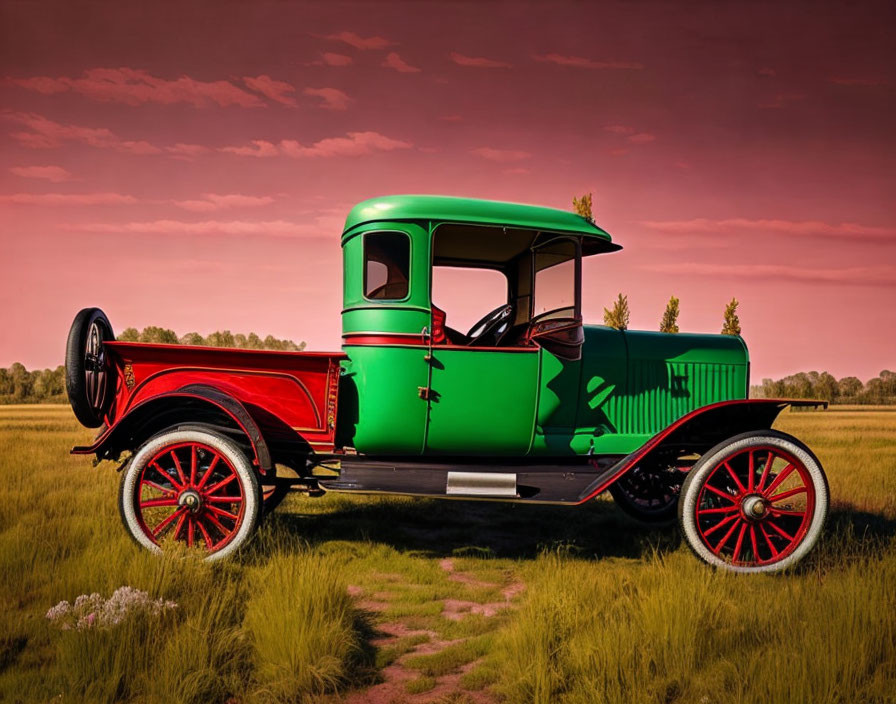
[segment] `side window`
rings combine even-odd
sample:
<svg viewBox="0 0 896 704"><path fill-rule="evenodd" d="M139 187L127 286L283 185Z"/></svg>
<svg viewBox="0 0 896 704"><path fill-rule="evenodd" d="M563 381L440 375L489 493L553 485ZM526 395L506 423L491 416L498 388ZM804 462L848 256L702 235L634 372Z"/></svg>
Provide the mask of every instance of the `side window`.
<svg viewBox="0 0 896 704"><path fill-rule="evenodd" d="M432 270L432 304L447 313L447 324L458 331L465 332L473 326L486 314L494 309L507 303L508 297L508 281L506 275L497 269L442 266L434 266Z"/></svg>
<svg viewBox="0 0 896 704"><path fill-rule="evenodd" d="M373 300L399 300L407 297L409 290L410 250L410 238L406 234L398 232L376 232L364 234L364 297Z"/></svg>

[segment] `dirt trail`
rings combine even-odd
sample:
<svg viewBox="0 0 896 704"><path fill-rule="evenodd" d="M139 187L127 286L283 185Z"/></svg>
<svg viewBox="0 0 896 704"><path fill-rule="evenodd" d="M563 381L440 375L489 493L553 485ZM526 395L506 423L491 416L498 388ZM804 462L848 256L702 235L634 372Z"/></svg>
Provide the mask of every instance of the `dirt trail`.
<svg viewBox="0 0 896 704"><path fill-rule="evenodd" d="M459 701L475 704L496 704L497 699L485 690L471 690L464 688L461 682L462 677L475 668L479 660L466 663L449 673L436 677L434 688L422 693L412 694L407 691L408 683L421 677L420 671L406 665L407 661L414 656L436 654L449 647L468 641L468 637L445 639L435 630L417 629L400 620L379 623L377 627L378 637L371 642L378 648L387 648L405 638L422 637L428 639L412 647L380 672L383 681L365 690L354 692L346 698L345 704L425 704L439 701L448 696L460 696ZM455 599L442 599L442 616L448 620L459 621L472 614L480 614L486 618L492 618L501 611L515 607L514 599L526 589L524 583L513 581L503 586L500 592L503 600L485 603ZM440 568L447 573L447 579L471 589L495 589L502 585L483 581L470 574L457 570L454 562L450 557L439 561ZM359 607L380 614L389 608L392 592L376 592L358 600ZM363 589L351 585L349 592L357 598L365 594Z"/></svg>

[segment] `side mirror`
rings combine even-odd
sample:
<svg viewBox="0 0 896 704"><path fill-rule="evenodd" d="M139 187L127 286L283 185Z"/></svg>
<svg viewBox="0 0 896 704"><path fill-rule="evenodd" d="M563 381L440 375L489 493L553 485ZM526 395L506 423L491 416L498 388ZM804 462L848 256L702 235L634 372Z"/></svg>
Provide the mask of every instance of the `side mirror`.
<svg viewBox="0 0 896 704"><path fill-rule="evenodd" d="M581 320L571 319L551 319L537 322L532 325L528 335L529 339L561 359L575 361L581 359L582 348L584 341L584 334Z"/></svg>

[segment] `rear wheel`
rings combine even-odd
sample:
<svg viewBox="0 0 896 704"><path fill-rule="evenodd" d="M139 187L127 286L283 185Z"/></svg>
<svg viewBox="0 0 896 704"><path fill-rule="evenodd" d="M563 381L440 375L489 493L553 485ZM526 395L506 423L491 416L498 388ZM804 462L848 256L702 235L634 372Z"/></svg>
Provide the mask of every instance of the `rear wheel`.
<svg viewBox="0 0 896 704"><path fill-rule="evenodd" d="M737 572L776 572L794 565L808 553L819 539L827 514L829 502L828 485L821 465L808 448L791 436L770 429L742 434L717 445L704 455L686 477L679 506L679 518L683 534L694 553L709 564Z"/></svg>
<svg viewBox="0 0 896 704"><path fill-rule="evenodd" d="M172 539L205 550L209 559L219 559L231 555L249 540L257 524L262 501L258 482L249 460L236 443L222 435L202 430L172 430L160 434L146 442L137 452L123 473L120 494L120 511L126 529L139 544L160 553L165 540Z"/></svg>

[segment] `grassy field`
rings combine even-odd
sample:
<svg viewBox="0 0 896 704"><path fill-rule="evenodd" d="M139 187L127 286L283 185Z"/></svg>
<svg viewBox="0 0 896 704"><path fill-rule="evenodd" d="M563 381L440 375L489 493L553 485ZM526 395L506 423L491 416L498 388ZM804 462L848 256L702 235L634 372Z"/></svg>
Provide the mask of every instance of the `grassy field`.
<svg viewBox="0 0 896 704"><path fill-rule="evenodd" d="M672 529L647 530L625 517L606 499L579 509L357 497L288 498L238 560L210 566L185 553L159 558L138 550L124 534L116 509L117 476L110 464L93 468L88 459L68 456L67 449L91 436L60 406L5 406L0 415L0 702L382 702L574 702L693 703L896 702L896 412L866 409L784 414L776 427L799 436L815 450L828 472L834 505L823 543L796 572L780 576L731 576L698 564ZM57 602L96 592L106 597L125 584L178 604L164 613L136 615L109 629L59 630L43 616Z"/></svg>

